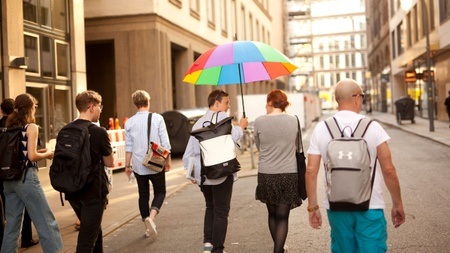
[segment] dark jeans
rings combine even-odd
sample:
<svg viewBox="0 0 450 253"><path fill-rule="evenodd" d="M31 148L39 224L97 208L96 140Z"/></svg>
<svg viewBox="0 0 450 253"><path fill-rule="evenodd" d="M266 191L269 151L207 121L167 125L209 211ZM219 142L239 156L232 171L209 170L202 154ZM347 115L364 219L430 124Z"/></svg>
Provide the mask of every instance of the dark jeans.
<svg viewBox="0 0 450 253"><path fill-rule="evenodd" d="M150 199L150 186L149 182L150 180L153 186L154 197L150 208L159 211L164 201L166 194L166 189L165 170L156 174L142 175L135 173L136 181L138 186L139 200L139 208L141 216L143 220L148 217L149 217L150 213L149 201Z"/></svg>
<svg viewBox="0 0 450 253"><path fill-rule="evenodd" d="M86 252L103 253L103 245L101 224L103 213L105 209L106 205L106 197L101 199L81 200L69 200L69 202L75 212L77 216L80 221L80 228L78 236L76 252L82 253Z"/></svg>
<svg viewBox="0 0 450 253"><path fill-rule="evenodd" d="M234 180L233 175L229 175L223 183L218 185L204 185L200 187L205 199L206 207L204 221L204 243L208 242L213 244L213 248L212 252L223 252L224 246L223 247L226 235L228 223L228 217L230 209L230 205Z"/></svg>

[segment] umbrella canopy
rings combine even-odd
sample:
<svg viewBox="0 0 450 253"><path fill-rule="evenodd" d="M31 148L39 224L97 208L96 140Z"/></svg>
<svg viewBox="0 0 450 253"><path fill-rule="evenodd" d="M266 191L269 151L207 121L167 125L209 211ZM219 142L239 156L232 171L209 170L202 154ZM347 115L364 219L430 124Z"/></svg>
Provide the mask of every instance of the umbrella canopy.
<svg viewBox="0 0 450 253"><path fill-rule="evenodd" d="M198 85L214 85L239 84L264 80L269 80L281 76L291 74L297 67L282 53L265 43L253 41L237 41L221 45L210 49L201 55L191 66L182 81Z"/></svg>

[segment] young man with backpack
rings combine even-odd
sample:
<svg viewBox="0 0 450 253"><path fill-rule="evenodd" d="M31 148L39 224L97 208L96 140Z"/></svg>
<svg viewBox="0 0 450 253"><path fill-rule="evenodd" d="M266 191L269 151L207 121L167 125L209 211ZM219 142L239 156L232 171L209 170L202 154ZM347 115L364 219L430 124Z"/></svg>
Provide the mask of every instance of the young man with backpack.
<svg viewBox="0 0 450 253"><path fill-rule="evenodd" d="M187 145L183 158L184 168L187 169L190 163L194 163L195 175L193 182L198 184L205 198L206 206L204 221L204 233L203 238L204 248L203 253L217 252L224 253L224 243L226 236L233 184L237 177L236 173L216 179L210 179L205 176L201 176L201 151L199 142L195 137L191 136ZM197 120L192 129L194 131L201 128L211 122L213 115L218 114L217 123L229 116L225 113L230 109L230 100L227 92L220 90L213 90L208 97L208 103L209 109L204 116ZM232 126L232 138L235 143L243 136L243 131L248 125L248 121L245 117L240 119L239 126Z"/></svg>
<svg viewBox="0 0 450 253"><path fill-rule="evenodd" d="M378 122L370 122L366 128L366 120L360 121L365 117L359 114L362 110L364 94L361 88L354 80L344 79L337 83L335 90L335 98L338 104L338 111L331 120L322 121L317 124L311 137L308 152L308 162L306 174L306 185L308 200L309 223L312 228L319 229L323 223L317 198L317 176L322 158L325 166L325 182L326 192L323 204L326 209L331 230L331 252L387 252L387 237L386 220L384 214L385 203L383 199L381 182L383 178L392 199L392 205L391 216L394 227L398 227L405 222L405 215L401 195L400 186L395 167L392 162L390 150L387 142L390 138ZM344 142L359 142L361 146L348 151L348 145ZM368 200L362 197L362 192L369 192ZM375 168L378 159L380 169ZM335 127L334 123L339 131L336 135ZM368 201L368 206L362 203ZM341 197L351 195L347 198ZM361 161L366 159L370 161ZM357 163L361 164L355 167Z"/></svg>
<svg viewBox="0 0 450 253"><path fill-rule="evenodd" d="M105 129L97 126L92 123L98 121L103 108L102 101L102 97L95 91L89 90L80 93L76 96L75 103L80 114L78 119L68 124L81 125L87 127L89 133L90 155L91 167L92 171L83 187L78 191L70 193L66 191L65 196L72 207L81 223L78 236L76 252L103 252L103 245L101 224L103 213L107 203L108 185L106 174L103 166L109 167L113 166L113 154L109 138ZM58 150L55 150L55 161L57 157ZM80 161L86 158L79 157Z"/></svg>

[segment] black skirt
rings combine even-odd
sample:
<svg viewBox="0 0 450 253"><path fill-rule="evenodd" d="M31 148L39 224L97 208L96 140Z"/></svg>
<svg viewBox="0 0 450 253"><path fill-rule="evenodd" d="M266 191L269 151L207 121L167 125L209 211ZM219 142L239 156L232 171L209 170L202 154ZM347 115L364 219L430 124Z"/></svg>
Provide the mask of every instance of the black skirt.
<svg viewBox="0 0 450 253"><path fill-rule="evenodd" d="M298 177L297 173L270 174L258 173L258 184L256 188L256 199L264 203L269 204L286 204L291 205L291 209L292 209L301 205L302 201L298 191Z"/></svg>

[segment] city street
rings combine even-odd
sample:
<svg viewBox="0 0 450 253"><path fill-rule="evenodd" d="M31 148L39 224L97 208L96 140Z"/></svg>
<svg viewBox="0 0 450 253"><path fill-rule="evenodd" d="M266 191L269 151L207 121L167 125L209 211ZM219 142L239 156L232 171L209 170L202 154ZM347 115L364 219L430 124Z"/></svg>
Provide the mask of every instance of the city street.
<svg viewBox="0 0 450 253"><path fill-rule="evenodd" d="M450 208L449 187L450 173L447 163L450 159L450 146L412 134L389 125L383 125L391 137L390 145L394 162L399 173L407 219L406 223L396 230L391 226L389 213L390 199L385 189L385 197L388 207L385 213L388 220L389 243L389 252L447 252L450 245L450 224L447 219ZM168 196L156 222L158 234L157 240L153 242L144 237L144 227L138 212L136 184L129 185L123 171L114 172L114 187L109 197L110 203L105 213L103 223L105 252L201 252L204 206L203 197L197 186L184 179L184 172L179 159L174 159L174 170L167 174ZM253 198L256 185L256 169L251 169L250 154L238 154L243 167L240 180L235 182L227 238L225 246L227 252L272 252L272 244L266 221L266 206ZM292 252L329 252L329 227L327 223L325 211L321 209L324 222L322 230L314 230L308 226L306 206L304 205L291 211L290 226L287 244ZM74 229L75 216L67 202L62 208L59 198L59 194L48 188L48 182L43 182L49 200L60 225L64 242L64 252L74 252L77 233ZM36 246L19 252L40 252L40 247ZM304 144L308 145L309 130L304 133ZM406 127L418 127L412 124ZM318 193L323 195L323 189Z"/></svg>
<svg viewBox="0 0 450 253"><path fill-rule="evenodd" d="M399 174L407 217L407 223L395 230L390 223L389 209L387 209L386 216L389 222L389 252L447 252L450 245L450 224L447 219L450 208L449 187L450 172L447 167L450 159L450 147L445 146L404 132L392 127L385 127L392 139L390 143L394 162ZM195 185L190 185L167 199L159 217L157 221L158 239L152 243L142 235L144 228L139 216L109 235L105 239L105 252L200 252L202 248L203 200L201 193ZM267 226L265 205L254 199L254 192L256 184L256 177L244 177L235 182L226 247L226 252L271 252L272 243ZM312 230L307 223L307 214L305 206L292 210L290 222L290 230L287 241L292 252L329 252L329 227L325 218L322 230ZM390 199L386 191L386 201L390 207ZM322 209L322 214L326 217L325 213Z"/></svg>

